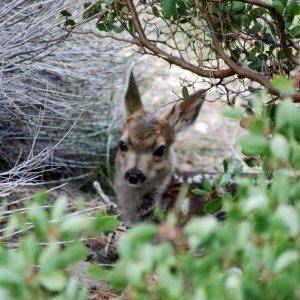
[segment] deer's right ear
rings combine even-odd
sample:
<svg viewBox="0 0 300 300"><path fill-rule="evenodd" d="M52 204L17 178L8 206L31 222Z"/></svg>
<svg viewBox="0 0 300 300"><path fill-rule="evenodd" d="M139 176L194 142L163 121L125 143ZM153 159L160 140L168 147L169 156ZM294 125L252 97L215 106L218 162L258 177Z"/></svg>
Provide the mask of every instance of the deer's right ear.
<svg viewBox="0 0 300 300"><path fill-rule="evenodd" d="M198 116L200 110L204 102L206 94L206 90L201 90L191 95L190 99L183 101L177 102L170 111L166 114L165 118L168 122L171 127L177 132L184 130L194 122Z"/></svg>
<svg viewBox="0 0 300 300"><path fill-rule="evenodd" d="M143 108L141 100L141 98L135 78L132 69L131 70L128 77L126 81L127 85L127 89L125 95L125 102L126 116L129 116L134 113L134 112Z"/></svg>

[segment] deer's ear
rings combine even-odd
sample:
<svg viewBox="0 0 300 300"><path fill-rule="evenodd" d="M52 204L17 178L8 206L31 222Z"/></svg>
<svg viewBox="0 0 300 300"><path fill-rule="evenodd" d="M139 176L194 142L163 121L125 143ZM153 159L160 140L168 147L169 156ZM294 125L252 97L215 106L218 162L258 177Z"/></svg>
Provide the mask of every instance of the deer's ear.
<svg viewBox="0 0 300 300"><path fill-rule="evenodd" d="M169 123L172 128L174 128L175 132L178 132L183 130L190 126L195 121L204 102L206 93L206 90L201 90L191 96L190 99L176 103L172 108L167 114L165 118Z"/></svg>
<svg viewBox="0 0 300 300"><path fill-rule="evenodd" d="M128 116L135 112L135 111L139 110L143 108L142 105L141 98L135 78L132 70L131 68L129 75L127 76L126 85L125 102L126 116Z"/></svg>

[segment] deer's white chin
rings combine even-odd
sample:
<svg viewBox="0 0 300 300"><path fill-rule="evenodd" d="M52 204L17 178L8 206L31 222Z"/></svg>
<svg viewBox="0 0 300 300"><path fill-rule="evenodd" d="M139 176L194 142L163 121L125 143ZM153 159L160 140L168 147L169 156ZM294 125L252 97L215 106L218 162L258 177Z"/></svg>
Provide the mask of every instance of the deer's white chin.
<svg viewBox="0 0 300 300"><path fill-rule="evenodd" d="M137 189L143 187L145 182L136 184L128 183L130 182L125 181L127 185L128 186L134 189Z"/></svg>

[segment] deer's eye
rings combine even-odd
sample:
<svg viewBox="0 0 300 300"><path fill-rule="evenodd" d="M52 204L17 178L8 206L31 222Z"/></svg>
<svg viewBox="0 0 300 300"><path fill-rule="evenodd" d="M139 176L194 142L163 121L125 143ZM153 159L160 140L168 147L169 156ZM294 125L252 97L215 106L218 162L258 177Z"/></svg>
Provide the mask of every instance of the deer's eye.
<svg viewBox="0 0 300 300"><path fill-rule="evenodd" d="M161 146L160 146L154 151L153 155L158 157L162 157L164 155L165 151L165 146L163 145Z"/></svg>
<svg viewBox="0 0 300 300"><path fill-rule="evenodd" d="M127 151L128 149L128 148L125 142L121 140L119 142L119 147L120 151Z"/></svg>

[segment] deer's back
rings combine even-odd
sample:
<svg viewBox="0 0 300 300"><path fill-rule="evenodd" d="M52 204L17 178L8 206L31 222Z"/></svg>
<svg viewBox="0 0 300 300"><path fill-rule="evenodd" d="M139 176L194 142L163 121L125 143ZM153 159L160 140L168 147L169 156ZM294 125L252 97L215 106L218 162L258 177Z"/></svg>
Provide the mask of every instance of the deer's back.
<svg viewBox="0 0 300 300"><path fill-rule="evenodd" d="M139 221L153 221L157 222L161 221L157 217L155 211L157 209L161 210L164 214L168 213L173 210L177 217L178 224L182 226L193 216L201 216L205 214L204 209L206 203L220 197L216 192L209 196L196 196L193 192L194 189L199 188L203 188L202 184L204 179L214 177L214 174L202 174L189 172L181 173L177 173L172 176L169 183L159 199L159 203L155 203L155 199L152 198L151 195L146 195L143 200L141 207L139 209L139 214L140 216Z"/></svg>

